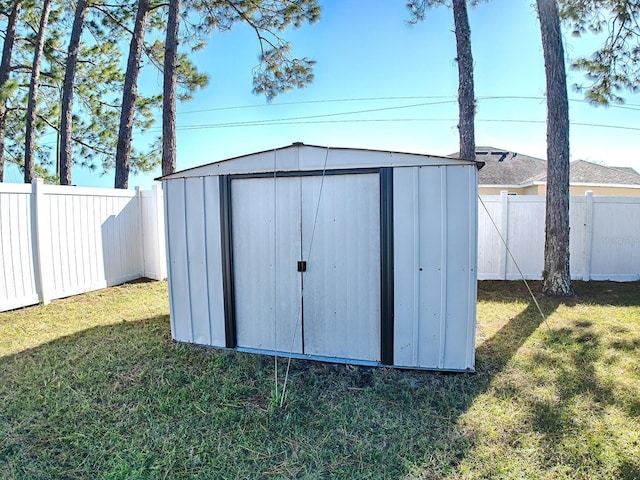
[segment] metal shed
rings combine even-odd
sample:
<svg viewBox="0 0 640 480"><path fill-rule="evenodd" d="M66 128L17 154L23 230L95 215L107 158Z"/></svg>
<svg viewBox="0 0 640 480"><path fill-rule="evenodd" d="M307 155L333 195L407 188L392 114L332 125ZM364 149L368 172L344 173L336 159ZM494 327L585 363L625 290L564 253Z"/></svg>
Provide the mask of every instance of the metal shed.
<svg viewBox="0 0 640 480"><path fill-rule="evenodd" d="M193 168L163 177L172 337L178 341L253 352L348 363L457 371L474 370L475 344L477 225L477 164L471 161L424 155L357 149L320 147L296 143L290 146L243 156Z"/></svg>

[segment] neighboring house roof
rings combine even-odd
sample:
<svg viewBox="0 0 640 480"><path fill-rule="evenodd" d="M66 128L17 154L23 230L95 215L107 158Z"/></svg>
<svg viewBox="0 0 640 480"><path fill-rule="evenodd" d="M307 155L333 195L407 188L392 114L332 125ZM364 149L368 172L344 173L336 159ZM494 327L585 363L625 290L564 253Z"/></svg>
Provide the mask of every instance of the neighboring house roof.
<svg viewBox="0 0 640 480"><path fill-rule="evenodd" d="M547 171L547 164L546 160L521 154L503 149L491 147L476 147L476 160L485 162L485 166L479 171L479 185L518 186L535 183L546 183ZM640 185L640 174L630 167L610 167L601 165L583 160L578 160L570 163L570 184L626 185ZM453 153L450 157L457 157L459 153Z"/></svg>
<svg viewBox="0 0 640 480"><path fill-rule="evenodd" d="M583 160L578 160L570 164L570 183L575 184L591 184L614 185L640 185L640 174L631 168L608 167ZM547 176L546 171L533 180L535 181L546 182Z"/></svg>
<svg viewBox="0 0 640 480"><path fill-rule="evenodd" d="M485 162L484 166L479 172L479 185L519 185L528 181L535 176L546 170L546 161L541 159L513 152L503 149L491 147L476 147L476 160ZM457 152L449 156L456 158L459 156Z"/></svg>

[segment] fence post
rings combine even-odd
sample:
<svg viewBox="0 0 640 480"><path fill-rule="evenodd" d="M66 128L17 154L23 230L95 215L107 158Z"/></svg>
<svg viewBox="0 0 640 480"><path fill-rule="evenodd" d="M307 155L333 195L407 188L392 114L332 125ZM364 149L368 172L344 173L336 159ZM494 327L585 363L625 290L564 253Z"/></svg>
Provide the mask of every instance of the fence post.
<svg viewBox="0 0 640 480"><path fill-rule="evenodd" d="M46 305L51 302L52 281L51 280L52 271L51 258L51 232L49 215L45 214L47 205L44 195L43 189L44 185L42 179L37 178L32 180L32 228L34 255L34 269L37 282L38 293L40 302Z"/></svg>
<svg viewBox="0 0 640 480"><path fill-rule="evenodd" d="M584 244L583 271L583 281L589 281L591 268L592 258L593 222L594 209L593 196L593 191L586 191L585 194L586 198L585 211L584 236L583 240Z"/></svg>
<svg viewBox="0 0 640 480"><path fill-rule="evenodd" d="M500 234L505 242L501 242L500 269L500 280L507 280L508 245L508 228L509 202L508 191L503 189L500 193L501 199L501 215Z"/></svg>
<svg viewBox="0 0 640 480"><path fill-rule="evenodd" d="M144 255L145 261L144 276L157 280L162 280L166 278L166 257L164 240L163 213L163 204L161 198L162 190L156 184L152 185L151 195L144 209L141 213L146 220L145 224L148 225L148 229L144 232Z"/></svg>
<svg viewBox="0 0 640 480"><path fill-rule="evenodd" d="M166 247L165 239L164 214L164 203L161 197L162 197L163 193L160 185L154 184L152 187L152 213L154 216L154 225L155 229L154 236L157 240L156 260L157 264L158 280L163 280L167 278L167 270Z"/></svg>
<svg viewBox="0 0 640 480"><path fill-rule="evenodd" d="M146 250L145 246L146 244L145 225L143 213L143 204L142 195L143 187L139 186L135 187L138 211L139 239L139 258L141 259L141 263L139 273L142 277L146 276L147 265Z"/></svg>

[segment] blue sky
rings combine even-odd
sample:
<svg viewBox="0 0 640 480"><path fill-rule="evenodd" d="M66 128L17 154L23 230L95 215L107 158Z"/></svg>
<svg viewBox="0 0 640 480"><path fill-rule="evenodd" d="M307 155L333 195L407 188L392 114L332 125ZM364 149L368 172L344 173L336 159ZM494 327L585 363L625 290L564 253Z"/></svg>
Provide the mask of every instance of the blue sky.
<svg viewBox="0 0 640 480"><path fill-rule="evenodd" d="M194 56L196 64L211 76L209 87L197 93L192 101L178 105L178 170L252 152L288 145L295 141L326 146L367 148L444 155L458 151L457 116L457 71L451 10L443 7L430 11L425 22L412 26L407 25L408 15L404 0L324 0L321 21L284 34L293 45L293 54L316 59L314 83L307 88L281 95L270 103L252 93L251 69L256 65L259 47L254 33L244 25L212 36L208 47ZM488 145L544 158L546 147L545 77L538 22L530 0L494 0L469 10L477 100L476 145ZM640 95L625 94L625 107L594 107L580 101L583 97L570 88L571 160L584 159L609 165L633 167L640 171L639 137L640 121ZM595 38L575 39L567 34L564 43L569 60L592 50L598 45ZM113 173L102 176L77 169L73 172L74 184L112 187ZM160 171L132 178L129 186L149 187ZM161 89L161 78L154 73L143 76L146 88ZM585 81L582 73L569 71L569 85Z"/></svg>

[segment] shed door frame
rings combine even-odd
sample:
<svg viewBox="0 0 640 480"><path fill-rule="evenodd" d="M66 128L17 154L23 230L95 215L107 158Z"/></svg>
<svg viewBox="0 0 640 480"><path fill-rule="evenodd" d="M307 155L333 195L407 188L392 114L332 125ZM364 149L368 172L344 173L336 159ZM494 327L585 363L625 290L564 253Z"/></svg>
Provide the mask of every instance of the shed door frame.
<svg viewBox="0 0 640 480"><path fill-rule="evenodd" d="M220 190L222 252L226 347L232 349L237 347L237 338L235 304L233 256L231 181L235 179L293 177L337 175L378 174L380 179L380 260L381 264L380 295L380 364L393 365L394 361L393 345L394 319L393 236L393 170L390 166L379 168L365 168L359 169L300 171L290 172L284 171L249 174L241 174L223 175L219 176Z"/></svg>

